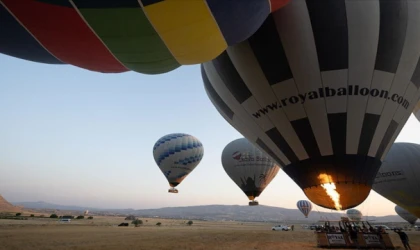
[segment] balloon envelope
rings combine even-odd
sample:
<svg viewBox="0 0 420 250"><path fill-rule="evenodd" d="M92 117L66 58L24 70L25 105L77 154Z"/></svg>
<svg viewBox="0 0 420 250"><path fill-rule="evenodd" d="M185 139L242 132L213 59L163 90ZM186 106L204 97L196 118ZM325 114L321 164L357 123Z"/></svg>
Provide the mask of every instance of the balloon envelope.
<svg viewBox="0 0 420 250"><path fill-rule="evenodd" d="M384 161L375 179L373 190L384 197L407 210L412 214L420 218L420 145L412 143L402 143L398 142L393 144Z"/></svg>
<svg viewBox="0 0 420 250"><path fill-rule="evenodd" d="M306 200L300 200L297 202L297 206L298 208L305 216L307 218L312 209L312 205L311 202L310 202Z"/></svg>
<svg viewBox="0 0 420 250"><path fill-rule="evenodd" d="M195 137L187 134L179 133L175 133L166 135L159 139L155 144L153 148L153 154L155 161L167 179L171 187L175 187L181 183L195 168L200 162L204 154L203 144Z"/></svg>
<svg viewBox="0 0 420 250"><path fill-rule="evenodd" d="M418 218L414 215L409 212L403 208L399 206L395 206L395 212L402 218L411 224L414 225Z"/></svg>
<svg viewBox="0 0 420 250"><path fill-rule="evenodd" d="M406 122L419 98L420 74L419 58L420 54L420 2L397 0L378 1L310 0L294 0L269 16L259 30L245 42L230 47L216 59L202 64L202 74L206 92L220 114L246 138L269 154L299 186L313 203L326 208L342 210L357 206L365 200L370 192L374 179L384 157Z"/></svg>
<svg viewBox="0 0 420 250"><path fill-rule="evenodd" d="M222 153L222 164L224 169L228 175L241 189L248 197L251 201L258 197L277 174L280 168L271 158L244 138L231 141L224 149Z"/></svg>
<svg viewBox="0 0 420 250"><path fill-rule="evenodd" d="M363 215L362 214L359 210L355 209L348 209L346 213L348 217L349 218L354 221L359 221L361 220Z"/></svg>
<svg viewBox="0 0 420 250"><path fill-rule="evenodd" d="M0 38L0 53L32 61L54 64L69 64L95 71L116 73L130 70L148 74L155 74L168 72L182 65L195 64L210 60L219 55L227 46L243 41L255 32L270 12L279 9L290 0L255 0L251 1L233 0L169 0L161 1L139 0L119 0L97 1L73 0L49 1L23 0L1 0L0 5L0 20L2 31Z"/></svg>
<svg viewBox="0 0 420 250"><path fill-rule="evenodd" d="M418 120L420 121L420 103L419 101L414 109L413 113L414 115L417 119Z"/></svg>

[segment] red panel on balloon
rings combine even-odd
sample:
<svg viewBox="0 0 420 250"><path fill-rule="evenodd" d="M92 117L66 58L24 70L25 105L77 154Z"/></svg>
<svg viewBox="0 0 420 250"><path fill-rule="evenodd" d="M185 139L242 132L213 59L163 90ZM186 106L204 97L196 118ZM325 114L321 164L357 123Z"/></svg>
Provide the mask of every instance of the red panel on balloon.
<svg viewBox="0 0 420 250"><path fill-rule="evenodd" d="M116 73L128 71L121 63L117 61L114 57L99 39L86 24L73 7L56 5L30 0L1 0L8 9L33 36L53 55L65 63L71 64L79 67L95 71L111 73Z"/></svg>

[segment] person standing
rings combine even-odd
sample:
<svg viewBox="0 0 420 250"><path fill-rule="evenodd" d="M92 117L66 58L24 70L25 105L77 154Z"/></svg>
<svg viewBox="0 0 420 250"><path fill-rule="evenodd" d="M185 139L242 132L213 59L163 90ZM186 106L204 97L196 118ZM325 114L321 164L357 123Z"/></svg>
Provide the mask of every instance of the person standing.
<svg viewBox="0 0 420 250"><path fill-rule="evenodd" d="M395 231L399 236L405 248L406 249L412 250L411 249L411 248L409 244L409 239L406 233L401 231L401 229Z"/></svg>
<svg viewBox="0 0 420 250"><path fill-rule="evenodd" d="M291 225L291 230L294 231L294 225Z"/></svg>

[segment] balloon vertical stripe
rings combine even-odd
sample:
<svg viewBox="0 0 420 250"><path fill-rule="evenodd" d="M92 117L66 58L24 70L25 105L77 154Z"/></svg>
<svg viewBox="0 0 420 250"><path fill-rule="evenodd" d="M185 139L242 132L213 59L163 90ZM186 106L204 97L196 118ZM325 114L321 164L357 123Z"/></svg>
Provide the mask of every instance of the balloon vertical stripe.
<svg viewBox="0 0 420 250"><path fill-rule="evenodd" d="M114 5L108 6L108 2L102 1L100 5L96 4L92 5L87 2L79 0L73 0L83 17L92 29L120 62L131 70L151 74L161 73L175 69L180 66L166 47L164 43L149 21L142 8L139 4L137 0L126 0L118 4L117 9Z"/></svg>
<svg viewBox="0 0 420 250"><path fill-rule="evenodd" d="M217 24L223 36L228 44L236 44L244 40L243 37L249 37L252 35L251 30L254 31L258 29L270 12L270 1L264 0L255 0L251 1L235 0L224 1L216 0L206 0L206 2ZM231 13L235 13L235 17L232 20ZM254 13L258 13L258 15L251 15ZM287 0L282 2L288 2Z"/></svg>
<svg viewBox="0 0 420 250"><path fill-rule="evenodd" d="M55 57L40 44L18 21L3 5L5 4L0 1L0 15L1 31L2 35L0 35L0 53L2 53L19 58L31 61L36 61L44 63L53 64L64 64Z"/></svg>
<svg viewBox="0 0 420 250"><path fill-rule="evenodd" d="M59 60L65 63L71 64L94 71L104 71L116 73L127 71L127 69L117 61L114 57L80 17L76 10L66 1L60 5L56 5L30 0L22 0L18 1L12 0L2 0L3 3L28 31L41 43L43 47ZM21 46L18 43L14 46ZM27 50L23 46L22 50ZM50 32L54 29L54 33Z"/></svg>
<svg viewBox="0 0 420 250"><path fill-rule="evenodd" d="M205 0L197 0L185 2L177 0L166 0L143 7L145 14L152 25L172 55L179 64L193 64L196 56L200 57L204 61L210 60L219 54L227 45L225 38L224 38L207 5Z"/></svg>
<svg viewBox="0 0 420 250"><path fill-rule="evenodd" d="M373 80L372 87L385 89L394 95L404 97L407 88L416 66L419 60L420 50L417 45L420 41L420 37L416 29L420 24L420 19L415 17L417 11L412 11L409 18L408 8L417 8L418 2L408 1L414 4L410 7L407 0L393 1L380 0L380 27L378 47L378 52L375 67L376 73ZM369 156L381 157L385 149L397 128L398 124L393 118L399 104L390 99L369 97L367 112L380 115L368 153ZM385 78L375 78L379 73L383 74Z"/></svg>

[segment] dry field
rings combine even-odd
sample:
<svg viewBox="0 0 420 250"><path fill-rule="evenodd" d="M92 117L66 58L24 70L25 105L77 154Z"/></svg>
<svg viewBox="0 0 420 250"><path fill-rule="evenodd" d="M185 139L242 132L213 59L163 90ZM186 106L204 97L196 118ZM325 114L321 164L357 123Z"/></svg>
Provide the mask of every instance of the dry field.
<svg viewBox="0 0 420 250"><path fill-rule="evenodd" d="M154 250L165 249L178 250L227 249L231 250L278 249L317 249L315 237L313 231L302 229L300 225L295 225L295 231L290 232L271 231L272 224L262 223L218 222L194 221L193 226L187 226L185 220L153 219L146 218L142 219L145 224L140 227L116 227L120 222L129 222L120 217L94 217L94 220L74 220L70 223L61 223L48 219L33 218L26 221L6 220L0 220L0 250L27 250L31 249L42 250L61 250L65 249L78 250L102 250L129 249ZM420 249L420 232L411 232L407 232L410 238L412 249ZM391 235L394 245L402 249L402 245L397 235L391 231ZM161 227L156 226L157 221L162 223Z"/></svg>

